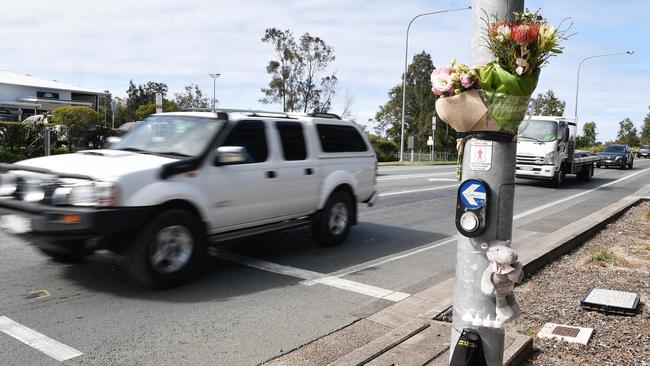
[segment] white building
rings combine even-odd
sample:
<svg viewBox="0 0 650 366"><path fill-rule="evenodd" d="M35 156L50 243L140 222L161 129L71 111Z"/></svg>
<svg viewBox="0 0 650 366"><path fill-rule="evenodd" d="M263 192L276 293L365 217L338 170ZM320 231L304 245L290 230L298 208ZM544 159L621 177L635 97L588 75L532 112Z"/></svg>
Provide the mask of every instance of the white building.
<svg viewBox="0 0 650 366"><path fill-rule="evenodd" d="M12 72L0 70L0 116L10 117L14 115L18 121L22 120L28 116L50 111L62 106L86 106L98 111L99 98L107 94L106 93L63 83L55 80L50 80Z"/></svg>

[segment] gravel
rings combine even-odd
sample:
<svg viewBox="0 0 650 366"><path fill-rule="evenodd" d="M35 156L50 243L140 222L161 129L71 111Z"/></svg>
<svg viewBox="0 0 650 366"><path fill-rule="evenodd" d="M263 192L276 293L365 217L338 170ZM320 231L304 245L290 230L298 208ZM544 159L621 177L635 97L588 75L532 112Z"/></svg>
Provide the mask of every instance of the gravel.
<svg viewBox="0 0 650 366"><path fill-rule="evenodd" d="M535 350L526 365L650 365L650 309L643 304L650 298L650 202L646 201L632 208L620 218L607 226L578 249L549 265L516 288L515 292L523 313L520 318L508 324L507 328L533 337ZM641 307L638 315L632 316L606 315L598 312L582 310L580 301L591 287L639 293L641 297ZM593 328L594 332L588 345L573 344L568 342L536 338L536 334L546 322Z"/></svg>

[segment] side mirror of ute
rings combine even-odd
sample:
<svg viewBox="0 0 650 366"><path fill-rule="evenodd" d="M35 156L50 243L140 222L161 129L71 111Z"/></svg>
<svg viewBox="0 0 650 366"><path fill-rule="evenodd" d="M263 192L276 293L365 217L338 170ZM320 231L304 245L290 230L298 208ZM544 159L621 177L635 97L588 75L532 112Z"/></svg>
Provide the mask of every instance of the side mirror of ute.
<svg viewBox="0 0 650 366"><path fill-rule="evenodd" d="M215 164L216 166L227 165L239 164L246 163L250 161L250 156L245 147L237 146L222 146L217 148L216 153Z"/></svg>

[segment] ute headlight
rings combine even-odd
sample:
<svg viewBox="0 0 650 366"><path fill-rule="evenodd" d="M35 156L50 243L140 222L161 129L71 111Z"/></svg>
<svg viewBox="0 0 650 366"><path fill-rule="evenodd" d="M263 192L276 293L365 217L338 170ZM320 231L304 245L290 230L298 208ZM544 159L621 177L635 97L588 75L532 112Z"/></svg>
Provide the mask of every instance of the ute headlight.
<svg viewBox="0 0 650 366"><path fill-rule="evenodd" d="M109 182L85 182L70 186L57 188L54 193L52 198L53 204L68 204L78 206L111 206L117 204L118 198L118 190L116 184Z"/></svg>
<svg viewBox="0 0 650 366"><path fill-rule="evenodd" d="M0 174L0 196L10 196L15 193L17 189L18 179L16 175L9 173Z"/></svg>
<svg viewBox="0 0 650 366"><path fill-rule="evenodd" d="M462 229L470 233L478 229L479 225L479 219L477 215L470 211L466 211L468 212L463 213L460 218L460 222L459 222Z"/></svg>
<svg viewBox="0 0 650 366"><path fill-rule="evenodd" d="M617 156L616 158L615 156L615 161L621 161L622 159L622 157L621 156Z"/></svg>
<svg viewBox="0 0 650 366"><path fill-rule="evenodd" d="M23 181L21 186L21 190L19 194L21 199L26 202L38 202L42 201L45 197L45 193L42 180L33 179L27 179Z"/></svg>

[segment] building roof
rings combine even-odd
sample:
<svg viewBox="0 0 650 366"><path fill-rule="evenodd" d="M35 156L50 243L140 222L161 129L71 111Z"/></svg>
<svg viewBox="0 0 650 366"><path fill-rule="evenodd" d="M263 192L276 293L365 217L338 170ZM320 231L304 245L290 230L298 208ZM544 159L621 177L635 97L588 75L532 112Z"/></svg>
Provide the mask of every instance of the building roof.
<svg viewBox="0 0 650 366"><path fill-rule="evenodd" d="M76 92L94 94L107 94L104 92L98 91L64 83L54 80L50 80L23 74L16 73L4 70L0 70L0 84L6 84L28 86L46 89L55 89Z"/></svg>

